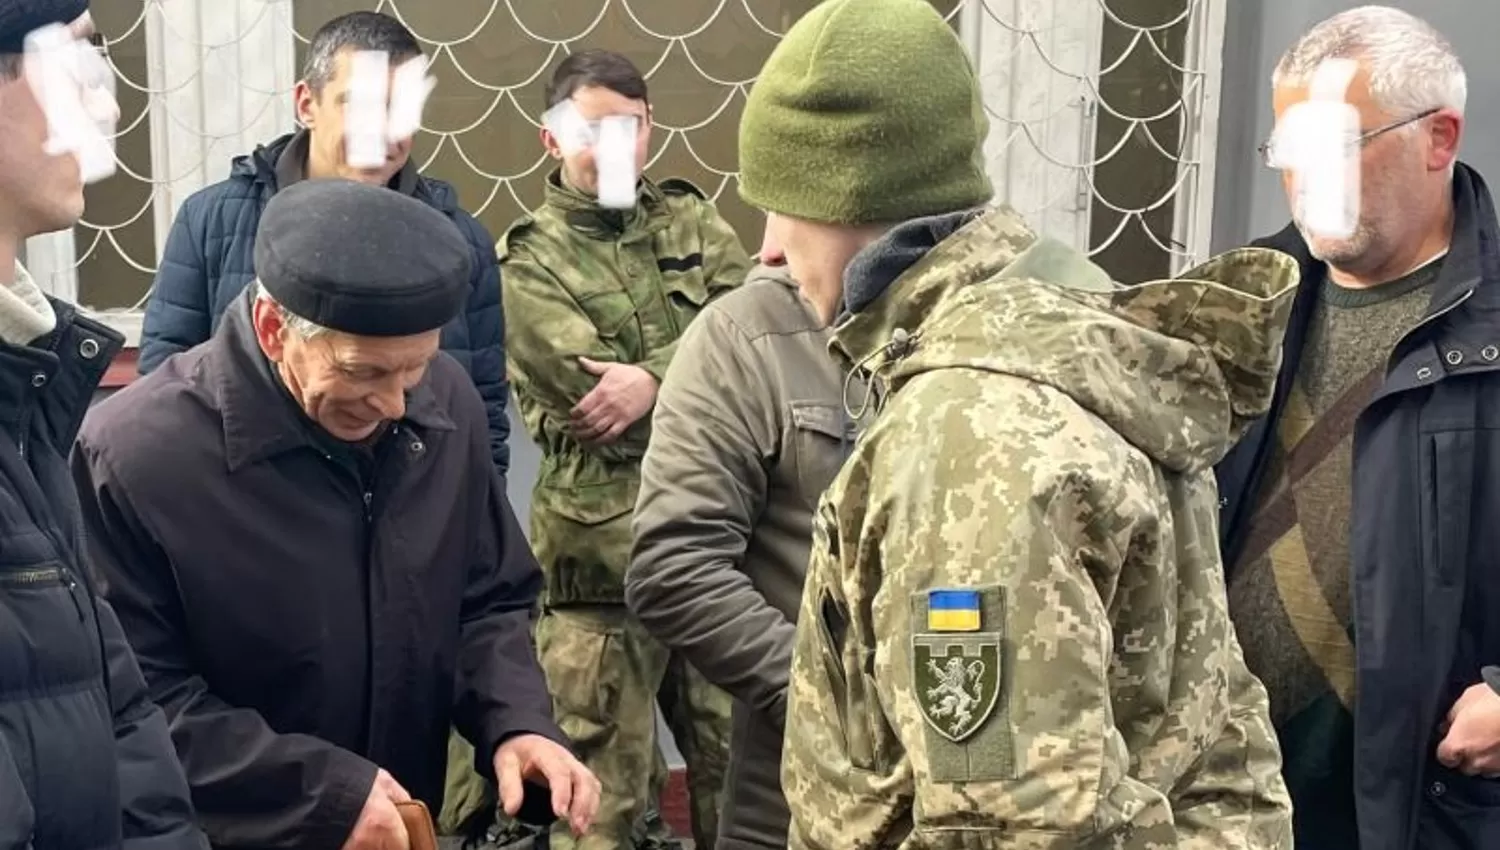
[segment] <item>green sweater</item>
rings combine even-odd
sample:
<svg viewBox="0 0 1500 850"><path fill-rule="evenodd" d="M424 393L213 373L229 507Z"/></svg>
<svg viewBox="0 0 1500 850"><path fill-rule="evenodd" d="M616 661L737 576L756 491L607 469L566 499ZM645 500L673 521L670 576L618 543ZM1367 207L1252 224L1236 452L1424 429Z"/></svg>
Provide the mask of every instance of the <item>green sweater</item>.
<svg viewBox="0 0 1500 850"><path fill-rule="evenodd" d="M1276 425L1277 440L1230 590L1231 610L1248 665L1267 687L1283 756L1284 772L1298 821L1346 822L1353 842L1353 700L1356 686L1350 548L1352 446L1355 421L1381 384L1389 356L1401 337L1423 318L1442 262L1436 260L1398 280L1371 289L1347 289L1329 281L1308 283L1323 286L1285 412Z"/></svg>

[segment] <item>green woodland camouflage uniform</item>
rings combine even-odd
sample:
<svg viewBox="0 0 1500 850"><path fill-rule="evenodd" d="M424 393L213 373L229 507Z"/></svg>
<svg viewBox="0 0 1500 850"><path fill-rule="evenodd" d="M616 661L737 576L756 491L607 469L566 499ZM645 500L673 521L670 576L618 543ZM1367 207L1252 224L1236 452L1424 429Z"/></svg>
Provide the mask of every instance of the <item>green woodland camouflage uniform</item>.
<svg viewBox="0 0 1500 850"><path fill-rule="evenodd" d="M1116 289L1099 268L1059 242L1036 238L1013 212L1004 209L911 221L866 252L923 242L888 288L837 326L832 350L871 378L883 402L820 506L795 650L782 778L793 812L793 848L1012 848L1030 850L1261 850L1291 847L1290 810L1264 689L1247 670L1229 620L1216 540L1216 493L1211 466L1270 401L1297 272L1291 257L1259 248L1231 252L1174 280ZM847 298L862 268L895 276L891 265L856 261L845 278Z"/></svg>
<svg viewBox="0 0 1500 850"><path fill-rule="evenodd" d="M656 741L653 706L658 699L687 762L696 840L701 848L712 847L726 762L730 698L674 659L627 614L622 583L631 553L631 518L639 482L639 468L651 430L649 415L633 425L613 445L583 446L570 435L569 412L597 383L578 363L578 358L637 364L661 381L683 331L708 301L742 282L751 264L736 236L698 189L682 180L642 181L638 205L629 211L603 209L592 199L562 186L557 173L548 180L544 207L513 225L500 244L509 372L523 421L543 455L531 509L531 542L544 573L543 608L536 629L539 656L548 679L559 723L603 785L604 797L594 829L576 845L585 848L628 847L630 829L660 792L665 776ZM563 825L553 831L553 847L575 846Z"/></svg>

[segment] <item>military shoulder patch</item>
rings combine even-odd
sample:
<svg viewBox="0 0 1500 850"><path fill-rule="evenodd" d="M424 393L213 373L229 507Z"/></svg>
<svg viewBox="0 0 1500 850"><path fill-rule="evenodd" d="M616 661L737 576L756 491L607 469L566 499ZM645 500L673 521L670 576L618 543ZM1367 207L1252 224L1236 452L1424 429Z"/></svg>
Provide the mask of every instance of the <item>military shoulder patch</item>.
<svg viewBox="0 0 1500 850"><path fill-rule="evenodd" d="M935 588L913 594L911 652L914 691L918 707L927 725L930 771L934 780L953 782L1008 778L1014 770L1008 710L1005 698L1005 600L1003 588L993 586L976 588Z"/></svg>

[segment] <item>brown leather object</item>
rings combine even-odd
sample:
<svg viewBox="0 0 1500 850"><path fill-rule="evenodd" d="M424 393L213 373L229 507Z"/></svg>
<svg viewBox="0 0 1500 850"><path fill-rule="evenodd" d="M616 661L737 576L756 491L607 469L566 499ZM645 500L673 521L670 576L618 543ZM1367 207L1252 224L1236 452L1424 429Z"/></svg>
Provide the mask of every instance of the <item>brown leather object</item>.
<svg viewBox="0 0 1500 850"><path fill-rule="evenodd" d="M419 800L394 803L400 814L408 835L411 850L437 850L437 840L434 823L426 804Z"/></svg>

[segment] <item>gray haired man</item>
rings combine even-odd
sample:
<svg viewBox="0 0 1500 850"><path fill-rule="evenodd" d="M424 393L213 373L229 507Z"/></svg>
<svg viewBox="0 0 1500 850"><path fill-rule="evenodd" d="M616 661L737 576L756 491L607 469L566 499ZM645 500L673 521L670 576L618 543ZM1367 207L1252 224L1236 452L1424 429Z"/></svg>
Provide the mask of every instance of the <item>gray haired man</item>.
<svg viewBox="0 0 1500 850"><path fill-rule="evenodd" d="M1361 204L1351 232L1331 235L1314 225L1291 170L1283 170L1293 221L1281 232L1258 243L1297 256L1302 272L1272 409L1218 467L1224 561L1230 572L1230 604L1247 662L1267 687L1294 804L1297 847L1426 850L1500 846L1500 669L1500 584L1492 571L1500 537L1500 223L1483 177L1457 158L1465 121L1466 75L1449 42L1424 21L1390 6L1364 6L1335 15L1312 28L1283 55L1272 80L1276 128L1265 148L1268 165L1282 169L1296 161L1290 116L1310 99L1315 76L1332 60L1349 60L1356 70L1344 97L1359 119L1343 139L1359 170Z"/></svg>

